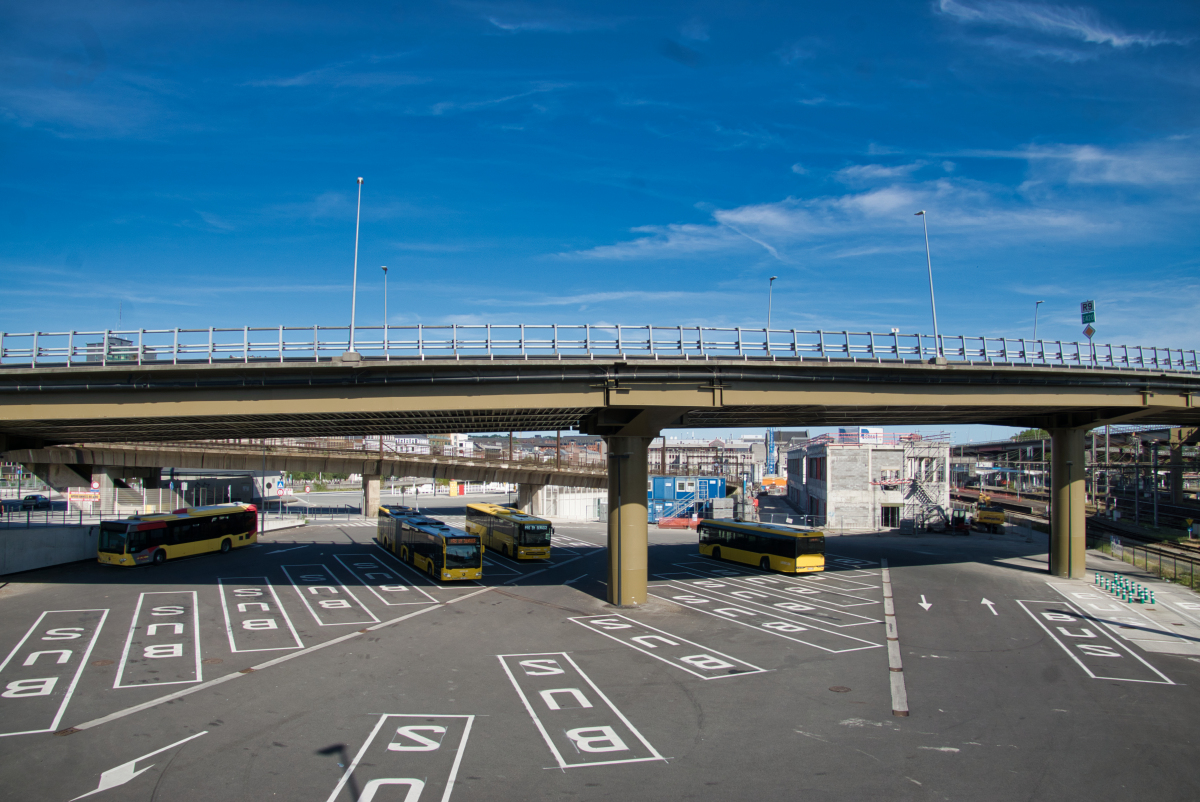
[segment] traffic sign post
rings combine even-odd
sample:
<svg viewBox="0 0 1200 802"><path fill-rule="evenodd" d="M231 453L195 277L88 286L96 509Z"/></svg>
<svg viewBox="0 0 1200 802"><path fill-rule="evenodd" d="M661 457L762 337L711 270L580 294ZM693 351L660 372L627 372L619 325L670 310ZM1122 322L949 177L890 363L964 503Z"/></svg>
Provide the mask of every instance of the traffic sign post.
<svg viewBox="0 0 1200 802"><path fill-rule="evenodd" d="M1086 325L1082 333L1087 337L1092 354L1093 362L1095 361L1095 349L1092 339L1096 331L1093 325L1096 321L1096 308L1094 299L1081 302L1081 322Z"/></svg>

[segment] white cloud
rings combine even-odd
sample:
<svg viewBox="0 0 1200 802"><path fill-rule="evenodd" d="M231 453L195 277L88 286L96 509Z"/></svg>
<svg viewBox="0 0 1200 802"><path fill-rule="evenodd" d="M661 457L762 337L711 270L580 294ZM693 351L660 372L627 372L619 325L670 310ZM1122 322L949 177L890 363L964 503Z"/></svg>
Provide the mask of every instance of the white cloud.
<svg viewBox="0 0 1200 802"><path fill-rule="evenodd" d="M796 174L801 175L807 174L809 171L800 163L796 163L791 166L791 171Z"/></svg>
<svg viewBox="0 0 1200 802"><path fill-rule="evenodd" d="M711 223L637 227L633 232L644 235L629 241L569 254L575 257L598 259L653 259L694 258L761 248L782 262L799 262L796 251L818 249L838 259L908 249L901 238L913 235L912 213L920 209L929 209L931 228L946 236L969 235L976 243L991 239L1011 242L1013 238L1072 238L1092 236L1119 225L1111 219L1065 203L1046 202L1035 204L1014 194L1010 188L967 180L944 177L933 181L887 185L845 194L805 199L791 197L784 200L713 211Z"/></svg>
<svg viewBox="0 0 1200 802"><path fill-rule="evenodd" d="M404 54L377 56L331 64L290 76L263 79L247 82L247 86L285 88L318 86L338 88L384 88L425 83L430 79L385 69L386 63L401 58Z"/></svg>
<svg viewBox="0 0 1200 802"><path fill-rule="evenodd" d="M693 18L683 25L680 30L680 33L683 38L695 41L708 41L709 37L708 26L698 19Z"/></svg>
<svg viewBox="0 0 1200 802"><path fill-rule="evenodd" d="M888 166L878 164L856 165L841 169L834 176L843 183L859 183L873 181L903 179L908 177L917 170L926 165L925 161L916 161L908 164Z"/></svg>
<svg viewBox="0 0 1200 802"><path fill-rule="evenodd" d="M938 7L941 12L963 22L985 24L1029 30L1045 34L1067 37L1095 44L1106 44L1116 48L1124 48L1137 45L1150 47L1167 44L1185 44L1190 40L1174 38L1158 33L1133 33L1124 31L1101 20L1095 12L1088 8L1018 2L1011 0L939 0Z"/></svg>

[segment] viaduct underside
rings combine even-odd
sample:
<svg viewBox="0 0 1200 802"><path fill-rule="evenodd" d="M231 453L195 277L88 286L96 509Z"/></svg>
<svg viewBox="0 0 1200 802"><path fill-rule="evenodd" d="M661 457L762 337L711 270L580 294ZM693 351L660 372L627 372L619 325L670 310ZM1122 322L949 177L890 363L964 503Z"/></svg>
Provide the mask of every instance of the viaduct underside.
<svg viewBox="0 0 1200 802"><path fill-rule="evenodd" d="M609 531L610 547L610 601L625 606L646 601L646 452L651 439L672 428L934 425L981 423L1049 430L1053 441L1052 475L1053 497L1051 572L1063 576L1082 576L1084 556L1084 432L1096 426L1121 423L1200 425L1200 377L1193 373L1061 367L899 364L885 361L661 360L545 360L355 361L351 362L178 365L5 369L0 373L0 450L41 449L57 445L132 441L467 432L577 431L604 436L608 444Z"/></svg>

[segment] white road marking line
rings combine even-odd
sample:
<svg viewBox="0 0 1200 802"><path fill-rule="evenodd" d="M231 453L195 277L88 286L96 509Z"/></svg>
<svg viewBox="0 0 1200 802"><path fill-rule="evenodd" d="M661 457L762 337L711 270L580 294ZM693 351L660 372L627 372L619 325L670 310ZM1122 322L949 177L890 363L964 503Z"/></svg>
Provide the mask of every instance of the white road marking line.
<svg viewBox="0 0 1200 802"><path fill-rule="evenodd" d="M277 554L300 549L305 548L313 544L307 544L303 545L287 548L283 549L278 549L274 551L265 553L269 555Z"/></svg>
<svg viewBox="0 0 1200 802"><path fill-rule="evenodd" d="M72 727L59 732L65 735L99 726L110 722L238 678L251 675L260 671L360 636L442 608L446 605L428 606L396 618L381 622L372 626L273 659L244 670L225 675L216 679L145 702ZM490 591L492 587L485 587L480 590L461 596L446 603L453 604L483 593Z"/></svg>
<svg viewBox="0 0 1200 802"><path fill-rule="evenodd" d="M884 558L880 560L885 609L885 626L887 633L887 642L893 715L903 717L909 715L909 711L900 650L888 561Z"/></svg>
<svg viewBox="0 0 1200 802"><path fill-rule="evenodd" d="M563 585L568 585L572 584L577 581L586 577L590 574L585 574L567 581Z"/></svg>
<svg viewBox="0 0 1200 802"><path fill-rule="evenodd" d="M139 770L134 770L136 763L149 758L183 744L208 733L206 730L186 738L103 772L96 789L73 799L72 802L127 783L151 768L156 764L151 764Z"/></svg>
<svg viewBox="0 0 1200 802"><path fill-rule="evenodd" d="M582 558L586 557L591 555L581 555L565 561L561 563L554 564L548 567L519 576L504 583L506 585L513 584L517 582L552 569L558 568Z"/></svg>

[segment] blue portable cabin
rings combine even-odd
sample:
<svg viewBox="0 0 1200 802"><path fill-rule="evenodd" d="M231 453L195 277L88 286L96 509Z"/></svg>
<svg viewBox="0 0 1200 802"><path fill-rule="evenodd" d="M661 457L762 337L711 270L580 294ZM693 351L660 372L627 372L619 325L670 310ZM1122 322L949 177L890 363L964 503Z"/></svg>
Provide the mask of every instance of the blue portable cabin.
<svg viewBox="0 0 1200 802"><path fill-rule="evenodd" d="M702 510L706 501L712 498L724 498L726 494L725 477L690 476L651 476L648 483L648 520L655 523L660 517L685 517Z"/></svg>

